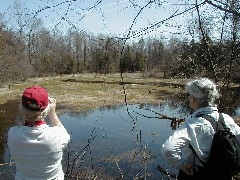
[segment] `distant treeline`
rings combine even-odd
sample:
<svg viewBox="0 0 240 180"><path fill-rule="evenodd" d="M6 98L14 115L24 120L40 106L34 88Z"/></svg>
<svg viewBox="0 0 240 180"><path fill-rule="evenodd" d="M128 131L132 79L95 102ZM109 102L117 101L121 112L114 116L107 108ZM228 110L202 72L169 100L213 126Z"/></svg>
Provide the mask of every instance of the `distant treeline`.
<svg viewBox="0 0 240 180"><path fill-rule="evenodd" d="M217 81L223 81L226 87L232 82L239 82L240 76L239 72L240 36L240 14L239 12L240 2L236 0L224 1L227 5L223 6L218 2L206 1L197 5L191 10L196 12L196 16L189 21L185 28L189 31L188 35L189 39L173 36L167 40L160 34L153 37L147 34L141 37L120 37L100 34L96 35L77 29L74 25L66 32L63 32L57 28L50 30L44 27L42 19L37 17L36 14L32 17L29 12L22 13L23 7L20 3L15 2L14 7L15 16L12 16L16 25L15 29L9 28L8 21L4 16L4 14L0 14L0 81L5 82L18 80L23 80L28 77L49 76L54 75L84 73L84 72L105 73L143 72L150 75L163 74L163 77L177 77L182 76L186 77L201 76L206 76ZM205 13L200 13L199 6L204 4L210 6L214 9L214 13L218 15L218 22L211 12Z"/></svg>
<svg viewBox="0 0 240 180"><path fill-rule="evenodd" d="M46 76L53 75L82 73L85 72L104 73L129 72L147 72L153 75L157 73L161 73L166 77L183 76L190 77L198 75L207 76L216 80L221 79L225 79L229 81L236 80L240 79L239 68L240 63L239 58L239 41L228 41L220 43L216 43L209 39L196 42L193 40L188 41L185 39L184 41L174 38L170 39L167 43L159 38L148 38L124 44L123 40L117 38L104 35L93 36L84 32L69 31L66 35L56 32L50 32L44 28L38 28L27 34L7 30L3 24L0 28L1 47L0 52L0 77L2 82L17 80L23 80L28 77Z"/></svg>

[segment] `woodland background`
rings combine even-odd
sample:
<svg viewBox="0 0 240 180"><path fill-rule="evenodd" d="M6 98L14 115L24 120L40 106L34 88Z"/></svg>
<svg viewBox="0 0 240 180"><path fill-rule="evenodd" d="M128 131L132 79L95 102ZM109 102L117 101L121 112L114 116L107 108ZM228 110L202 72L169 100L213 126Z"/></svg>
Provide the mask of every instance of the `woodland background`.
<svg viewBox="0 0 240 180"><path fill-rule="evenodd" d="M229 90L231 83L240 83L240 63L239 59L240 47L239 37L240 29L240 0L208 1L188 0L180 1L186 5L186 10L178 14L174 14L165 20L134 33L131 29L139 15L143 10L149 6L154 6L161 10L161 0L148 0L144 6L139 6L139 10L129 29L129 33L124 36L112 36L104 34L95 35L89 32L77 29L75 25L70 26L68 32L63 32L57 28L50 30L44 27L42 19L37 17L38 11L31 17L22 4L18 0L14 4L14 12L8 12L15 14L10 18L15 18L16 28L13 29L8 26L8 20L3 13L0 16L0 81L2 84L16 81L23 81L27 78L68 74L91 73L107 73L141 72L150 76L156 76L163 73L163 78L173 78L182 77L191 78L197 76L205 76L211 78L217 82L221 81L222 88ZM147 37L149 28L158 28L159 23L167 23L173 18L177 19L181 14L189 11L195 14L195 18L189 19L185 26L188 28L188 38L173 35L167 38L162 36L161 34ZM213 13L198 10L202 5L212 9ZM129 0L133 8L138 6L138 2ZM103 1L97 1L92 8L96 7ZM239 86L235 91L239 91ZM235 95L233 99L237 99Z"/></svg>

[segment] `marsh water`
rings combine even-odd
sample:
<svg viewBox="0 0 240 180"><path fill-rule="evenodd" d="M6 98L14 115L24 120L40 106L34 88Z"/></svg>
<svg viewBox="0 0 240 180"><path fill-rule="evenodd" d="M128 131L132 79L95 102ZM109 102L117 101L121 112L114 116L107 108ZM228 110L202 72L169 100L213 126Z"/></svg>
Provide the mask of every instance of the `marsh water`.
<svg viewBox="0 0 240 180"><path fill-rule="evenodd" d="M159 111L164 114L167 114L173 117L186 114L179 108L172 109L169 105L125 105L94 110L89 113L80 115L78 114L65 114L61 115L61 119L71 134L72 141L69 148L73 151L70 155L71 159L70 162L76 162L75 167L68 166L67 173L79 166L79 173L86 168L94 174L98 173L105 176L118 178L122 177L130 179L134 177L142 177L147 176L156 178L161 176L158 166L169 169L168 165L163 160L160 151L160 146L167 137L172 134L174 130L170 127L171 121L165 119L160 119Z"/></svg>
<svg viewBox="0 0 240 180"><path fill-rule="evenodd" d="M188 109L182 105L173 105L170 101L165 103L152 105L144 104L126 104L119 106L111 106L92 110L87 112L77 113L64 113L59 115L62 122L71 136L71 141L64 154L63 161L64 172L69 177L66 179L145 179L158 179L167 178L166 172L175 175L177 171L168 165L161 155L160 148L163 143L174 131L177 125L167 118L160 118L164 115L173 118L185 118L189 113ZM17 108L18 103L12 102L11 106L11 110L16 109L16 114L9 117L7 107L1 107L5 115L1 117L1 168L0 180L2 177L11 179L11 176L14 171L14 164L11 160L6 142L6 134L9 127L20 122L18 117ZM236 107L234 114L239 114L239 109ZM14 119L12 122L10 119Z"/></svg>

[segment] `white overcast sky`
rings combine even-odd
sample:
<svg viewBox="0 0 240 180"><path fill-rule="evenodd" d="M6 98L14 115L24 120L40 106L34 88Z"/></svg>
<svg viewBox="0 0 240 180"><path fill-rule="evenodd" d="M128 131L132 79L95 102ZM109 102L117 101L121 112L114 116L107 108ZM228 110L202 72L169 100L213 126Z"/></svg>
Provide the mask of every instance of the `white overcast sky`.
<svg viewBox="0 0 240 180"><path fill-rule="evenodd" d="M141 32L140 36L146 32L149 34L168 36L173 33L177 33L183 37L186 33L186 29L184 25L187 19L190 19L192 15L190 12L185 14L184 16L179 16L160 24L159 22L163 21L175 13L177 14L183 12L188 6L181 4L182 0L175 0L163 1L159 0L160 4L159 5L149 6L142 11L137 17L134 22L134 19L141 8L145 6L148 1L144 0L131 0L138 3L134 5L130 3L129 0L52 0L1 0L0 13L4 14L4 16L8 23L6 24L12 26L16 25L16 21L14 22L8 18L17 13L13 5L14 1L22 3L22 8L25 8L24 13L28 13L32 16L36 15L36 17L42 19L46 28L50 29L56 26L61 30L64 31L72 27L77 29L96 34L100 33L120 36L127 35L130 27L133 23L132 31ZM142 31L140 30L155 24L158 23L160 25L146 31ZM96 7L93 6L97 3Z"/></svg>

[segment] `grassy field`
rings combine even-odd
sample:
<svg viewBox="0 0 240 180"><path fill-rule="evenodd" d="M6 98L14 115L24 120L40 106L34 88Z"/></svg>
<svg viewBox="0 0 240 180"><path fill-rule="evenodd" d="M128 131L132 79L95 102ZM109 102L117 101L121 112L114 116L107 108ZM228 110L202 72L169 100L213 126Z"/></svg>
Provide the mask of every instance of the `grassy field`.
<svg viewBox="0 0 240 180"><path fill-rule="evenodd" d="M158 103L164 100L166 94L175 95L184 91L184 85L187 79L169 79L145 77L141 74L135 74L121 74L110 74L106 75L100 74L83 74L58 76L28 79L23 82L2 85L0 89L0 103L2 104L9 100L21 100L21 95L25 88L34 85L39 85L44 87L49 91L49 95L57 100L58 104L57 105L58 111L74 111L78 112L97 108L103 106L115 105L125 103Z"/></svg>

